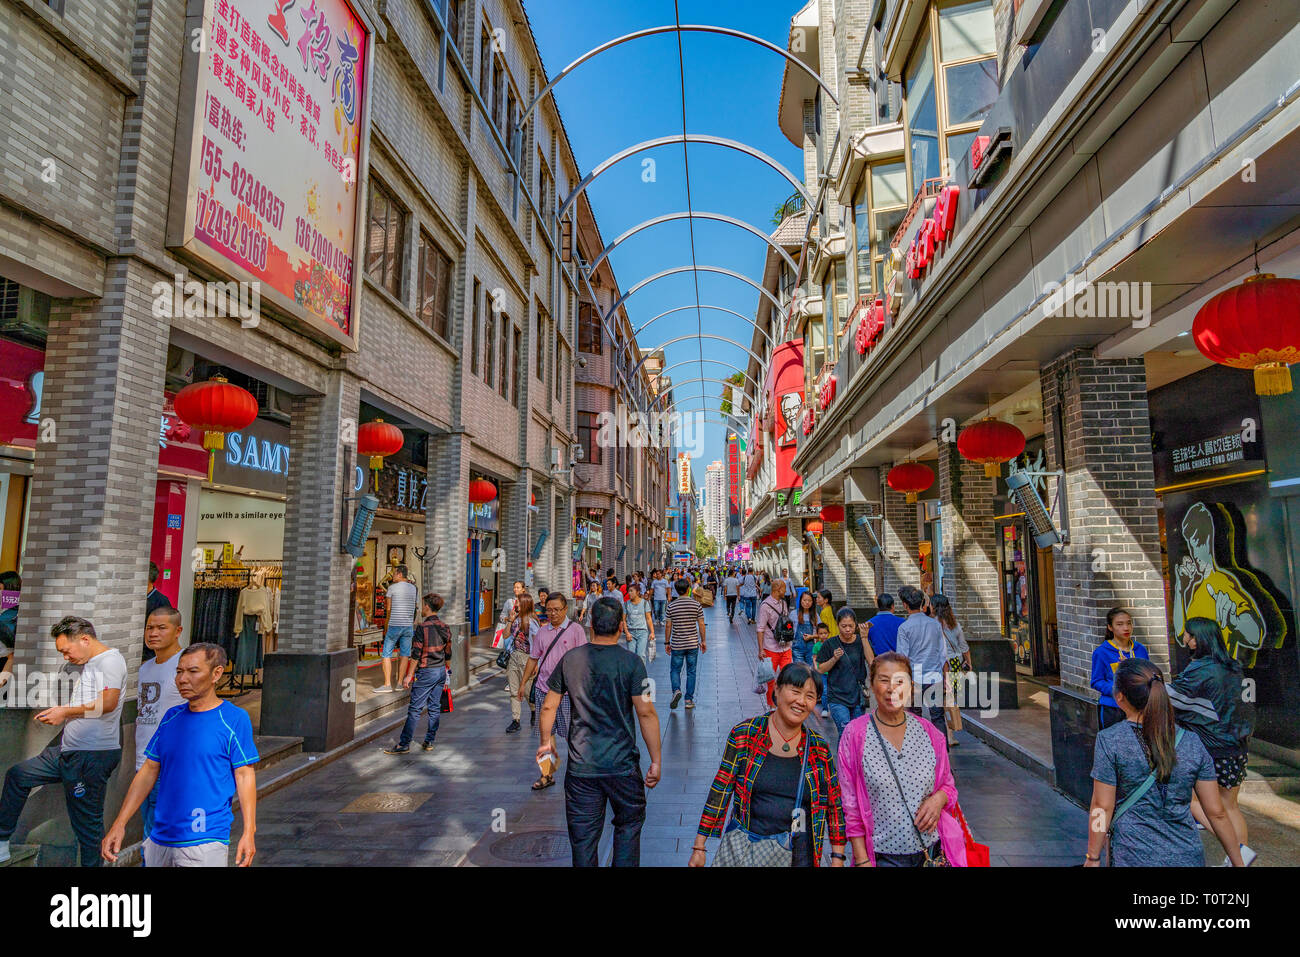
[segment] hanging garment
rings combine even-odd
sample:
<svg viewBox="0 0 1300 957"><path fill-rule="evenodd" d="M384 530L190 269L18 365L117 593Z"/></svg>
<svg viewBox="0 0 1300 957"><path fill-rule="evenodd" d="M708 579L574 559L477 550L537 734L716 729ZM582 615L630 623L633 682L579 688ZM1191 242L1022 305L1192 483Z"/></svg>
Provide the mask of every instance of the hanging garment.
<svg viewBox="0 0 1300 957"><path fill-rule="evenodd" d="M243 616L252 615L258 618L260 633L267 634L271 632L273 626L271 594L264 586L249 586L239 593L237 606L235 610L233 631L242 627Z"/></svg>
<svg viewBox="0 0 1300 957"><path fill-rule="evenodd" d="M262 665L263 651L262 635L258 631L258 619L256 615L246 614L242 617L243 626L236 638L236 645L233 660L233 675L240 676L254 675Z"/></svg>

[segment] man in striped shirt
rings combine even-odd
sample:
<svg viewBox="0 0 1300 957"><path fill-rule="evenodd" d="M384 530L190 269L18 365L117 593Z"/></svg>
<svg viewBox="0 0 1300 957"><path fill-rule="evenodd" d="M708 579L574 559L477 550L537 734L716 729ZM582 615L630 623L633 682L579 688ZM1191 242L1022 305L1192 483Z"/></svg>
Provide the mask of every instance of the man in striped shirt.
<svg viewBox="0 0 1300 957"><path fill-rule="evenodd" d="M686 709L693 709L696 680L698 653L706 650L706 629L703 617L703 609L699 602L689 595L689 584L684 578L675 582L674 588L677 597L668 605L665 632L665 646L671 656L670 671L673 694L670 707L675 709L681 700L681 668L684 663L686 667Z"/></svg>

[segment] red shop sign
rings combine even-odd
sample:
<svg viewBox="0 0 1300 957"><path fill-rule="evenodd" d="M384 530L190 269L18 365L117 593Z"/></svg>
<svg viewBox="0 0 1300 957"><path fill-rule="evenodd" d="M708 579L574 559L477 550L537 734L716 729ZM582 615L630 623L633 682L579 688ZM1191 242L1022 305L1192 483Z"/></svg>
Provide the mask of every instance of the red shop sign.
<svg viewBox="0 0 1300 957"><path fill-rule="evenodd" d="M41 397L43 376L44 354L42 350L0 339L0 444L34 449L41 417Z"/></svg>

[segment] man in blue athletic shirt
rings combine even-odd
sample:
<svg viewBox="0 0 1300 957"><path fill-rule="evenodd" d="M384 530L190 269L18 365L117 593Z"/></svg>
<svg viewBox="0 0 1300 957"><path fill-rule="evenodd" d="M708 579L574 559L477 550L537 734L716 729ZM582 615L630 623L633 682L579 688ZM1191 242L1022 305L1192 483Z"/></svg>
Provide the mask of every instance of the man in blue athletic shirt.
<svg viewBox="0 0 1300 957"><path fill-rule="evenodd" d="M226 866L233 817L232 799L238 792L244 828L236 850L236 866L249 866L254 855L256 787L254 765L259 761L247 712L232 703L220 700L215 691L227 664L227 656L219 644L197 643L182 650L176 672L177 688L187 703L168 710L145 750L145 762L132 781L120 812L102 843L102 857L114 863L124 840L125 826L157 783L158 789L152 832L144 842L142 853L148 867Z"/></svg>

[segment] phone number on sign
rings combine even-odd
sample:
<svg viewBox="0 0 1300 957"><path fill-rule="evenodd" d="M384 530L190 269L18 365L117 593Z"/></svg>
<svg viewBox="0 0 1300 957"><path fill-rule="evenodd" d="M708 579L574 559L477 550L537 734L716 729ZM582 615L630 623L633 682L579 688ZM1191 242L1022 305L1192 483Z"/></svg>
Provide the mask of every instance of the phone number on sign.
<svg viewBox="0 0 1300 957"><path fill-rule="evenodd" d="M240 219L236 212L227 209L218 201L201 192L198 197L196 233L210 239L224 250L245 261L260 270L266 270L268 243L266 235L252 228L249 222Z"/></svg>
<svg viewBox="0 0 1300 957"><path fill-rule="evenodd" d="M285 204L269 187L262 183L249 171L236 161L228 168L224 165L222 149L206 136L202 140L201 161L203 173L213 176L214 182L220 182L229 172L229 185L232 196L263 218L275 229L280 229L284 218Z"/></svg>
<svg viewBox="0 0 1300 957"><path fill-rule="evenodd" d="M298 246L316 261L325 266L346 283L351 281L352 258L332 243L308 221L301 217L297 217L295 223L295 240Z"/></svg>

